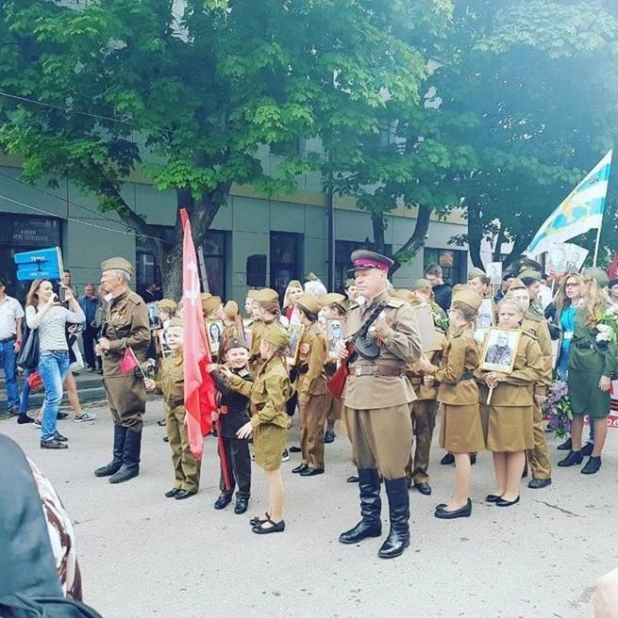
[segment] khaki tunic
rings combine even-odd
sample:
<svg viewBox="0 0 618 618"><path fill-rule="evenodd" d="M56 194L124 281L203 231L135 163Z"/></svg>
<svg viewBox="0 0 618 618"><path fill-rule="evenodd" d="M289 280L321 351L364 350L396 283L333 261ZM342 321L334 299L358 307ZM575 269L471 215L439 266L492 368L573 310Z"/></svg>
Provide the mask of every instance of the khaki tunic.
<svg viewBox="0 0 618 618"><path fill-rule="evenodd" d="M290 386L288 373L283 359L275 356L266 363L261 365L252 382L247 381L238 376L232 376L229 381L231 388L250 398L252 416L250 421L254 429L253 438L255 462L266 471L271 471L279 469L281 465L281 457L286 444L287 436L287 423L286 402L289 394Z"/></svg>
<svg viewBox="0 0 618 618"><path fill-rule="evenodd" d="M103 380L114 423L135 431L142 431L142 416L145 411L146 395L143 378L132 373L125 376L121 373L120 364L127 348L131 348L140 362L144 360L151 336L147 308L142 298L131 290L127 290L109 302L107 306L106 322L103 327L103 334L110 342L110 351L103 355Z"/></svg>
<svg viewBox="0 0 618 618"><path fill-rule="evenodd" d="M346 337L350 337L357 333L377 302L386 301L384 312L388 321L388 325L375 327L375 336L380 352L378 358L372 361L358 357L350 360L350 374L345 385L344 396L346 428L353 447L353 458L359 469L378 469L385 479L403 478L410 458L412 429L410 415L410 404L417 398L405 372L405 367L419 359L421 352L421 345L417 322L416 311L402 300L392 298L385 292L380 295L366 308L353 304L348 312L346 324ZM396 373L400 371L400 375L355 375L371 368Z"/></svg>
<svg viewBox="0 0 618 618"><path fill-rule="evenodd" d="M533 449L534 445L533 420L533 409L535 385L543 380L545 368L545 362L536 338L530 333L522 332L515 358L515 363L512 373L503 375L503 379L493 391L488 409L487 449L493 452L516 452ZM490 372L479 369L478 374L482 380Z"/></svg>
<svg viewBox="0 0 618 618"><path fill-rule="evenodd" d="M478 346L474 338L474 333L471 327L461 327L456 329L452 327L440 366L435 372L435 377L439 384L438 399L443 405L443 415L440 436L440 447L456 454L475 452L484 449L485 445L478 403L478 388L472 374L478 367L480 362Z"/></svg>
<svg viewBox="0 0 618 618"><path fill-rule="evenodd" d="M192 492L198 492L200 478L201 462L195 459L190 449L185 423L186 411L184 405L184 376L183 355L168 356L163 360L157 381L157 391L163 395L167 435L172 452L172 461L174 469L175 479L174 487Z"/></svg>

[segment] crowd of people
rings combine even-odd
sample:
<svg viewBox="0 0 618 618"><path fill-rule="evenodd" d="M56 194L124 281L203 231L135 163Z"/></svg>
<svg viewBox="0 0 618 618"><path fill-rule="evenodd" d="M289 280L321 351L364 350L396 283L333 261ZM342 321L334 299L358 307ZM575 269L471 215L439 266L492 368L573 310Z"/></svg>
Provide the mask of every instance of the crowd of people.
<svg viewBox="0 0 618 618"><path fill-rule="evenodd" d="M299 463L290 471L302 479L326 473L326 445L335 439L336 421L344 421L357 473L347 480L359 483L361 522L339 536L344 544L382 535L381 485L385 485L391 530L378 555L383 558L397 557L409 544L409 489L431 496L429 464L434 429L441 410L439 445L446 452L440 463L456 465L451 499L435 506L438 520L471 516L472 467L480 450L492 452L496 483L485 499L498 507L511 507L521 500L521 480L530 466L529 489L543 489L553 482L543 419L545 398L554 378L568 381L573 417L570 439L558 448L569 451L558 466L581 466L582 474L598 473L607 430L611 383L617 372L615 315L618 311L618 283L597 267L569 274L549 284L537 264L525 260L505 273L497 296L488 276L477 267L470 270L467 284L450 287L435 263L408 289L394 289L387 279L391 259L369 251L357 251L351 257L354 267L343 294L329 292L314 275L304 284L291 280L281 303L277 292L268 288L248 291L243 316L237 304L206 293L200 298L206 333L211 332L212 361L208 368L218 393L218 409L212 419L218 438L221 467L220 494L213 507L224 510L232 501L236 490L235 513L246 513L250 501L252 462L265 471L268 489L268 509L264 516L251 519L253 533L266 534L285 531L282 462L288 460L287 433L297 411L300 425ZM23 344L36 333L36 363L25 368L39 373L46 392L41 425L41 448L67 449L67 440L57 431L60 398L70 372L74 325L81 331L88 368L96 372L100 358L114 430L111 461L94 472L116 484L139 476L143 421L148 391L163 395L167 440L171 448L174 483L164 496L181 501L198 494L201 462L191 453L185 420L183 300L159 299L156 325L143 298L129 288L134 266L121 257L103 262L99 297L93 284L77 299L67 278L57 286L45 280L33 281L26 303L24 336L22 307L0 287L0 317L2 358L8 379ZM15 381L6 380L9 405L23 424L25 412L19 405ZM590 441L582 443L585 415L591 419ZM137 362L128 373L123 366L129 349ZM479 319L481 307L489 305L489 325Z"/></svg>

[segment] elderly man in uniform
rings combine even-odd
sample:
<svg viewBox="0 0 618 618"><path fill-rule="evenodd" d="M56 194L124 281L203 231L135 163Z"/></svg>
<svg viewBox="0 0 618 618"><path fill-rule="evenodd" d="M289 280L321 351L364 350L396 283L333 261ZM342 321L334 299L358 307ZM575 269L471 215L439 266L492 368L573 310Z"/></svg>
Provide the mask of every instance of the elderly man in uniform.
<svg viewBox="0 0 618 618"><path fill-rule="evenodd" d="M382 255L369 251L360 250L352 253L357 291L366 302L353 304L348 313L345 335L354 342L354 350L350 357L343 342L337 345L337 356L348 361L350 373L344 390L345 420L353 450L353 458L358 468L362 520L356 526L339 537L340 543L355 544L366 538L380 536L382 532L381 520L380 475L384 478L390 511L390 533L377 554L382 558L393 558L401 555L410 542L409 525L409 496L405 471L410 456L412 431L410 413L410 403L415 400L414 391L405 374L405 366L418 360L421 354L421 342L414 309L404 301L391 297L387 290L387 274L393 261Z"/></svg>
<svg viewBox="0 0 618 618"><path fill-rule="evenodd" d="M113 460L108 464L94 471L97 477L110 477L110 483L118 483L130 480L139 474L142 428L142 416L145 411L146 393L143 379L132 372L125 376L121 370L120 364L127 349L131 348L138 360L143 362L150 340L148 309L142 298L127 287L134 272L133 266L122 257L109 258L101 264L101 283L111 299L107 305L106 319L97 348L103 356L103 367L104 383L114 423Z"/></svg>

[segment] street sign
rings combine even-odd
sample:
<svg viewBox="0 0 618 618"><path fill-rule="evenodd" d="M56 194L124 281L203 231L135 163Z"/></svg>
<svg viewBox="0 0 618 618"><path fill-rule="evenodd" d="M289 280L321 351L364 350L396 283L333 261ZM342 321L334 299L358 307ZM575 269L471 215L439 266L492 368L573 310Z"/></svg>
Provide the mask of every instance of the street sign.
<svg viewBox="0 0 618 618"><path fill-rule="evenodd" d="M61 251L59 247L51 247L53 248L40 249L32 251L14 254L14 261L17 266L17 279L20 281L31 281L37 279L47 279L55 281L60 280L63 272L63 264Z"/></svg>

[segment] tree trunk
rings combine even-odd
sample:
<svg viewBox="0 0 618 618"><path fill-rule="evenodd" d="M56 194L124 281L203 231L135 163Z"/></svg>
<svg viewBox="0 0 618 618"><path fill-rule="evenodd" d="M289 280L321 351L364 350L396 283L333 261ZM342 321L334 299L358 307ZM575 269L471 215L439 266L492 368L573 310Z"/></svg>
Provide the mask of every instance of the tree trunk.
<svg viewBox="0 0 618 618"><path fill-rule="evenodd" d="M468 244L470 257L474 266L483 269L484 267L481 257L480 250L483 237L483 227L482 225L480 209L478 205L467 204L466 206L468 222Z"/></svg>
<svg viewBox="0 0 618 618"><path fill-rule="evenodd" d="M494 249L492 253L492 258L494 262L502 262L502 253L501 248L506 239L505 236L505 229L503 224L501 222L496 239Z"/></svg>
<svg viewBox="0 0 618 618"><path fill-rule="evenodd" d="M373 230L373 247L375 251L381 254L385 254L385 234L384 234L386 226L383 211L371 212L371 218Z"/></svg>
<svg viewBox="0 0 618 618"><path fill-rule="evenodd" d="M432 210L429 206L420 206L418 212L415 227L413 233L403 246L395 252L393 258L395 263L391 270L391 275L399 269L403 265L409 262L425 244Z"/></svg>

